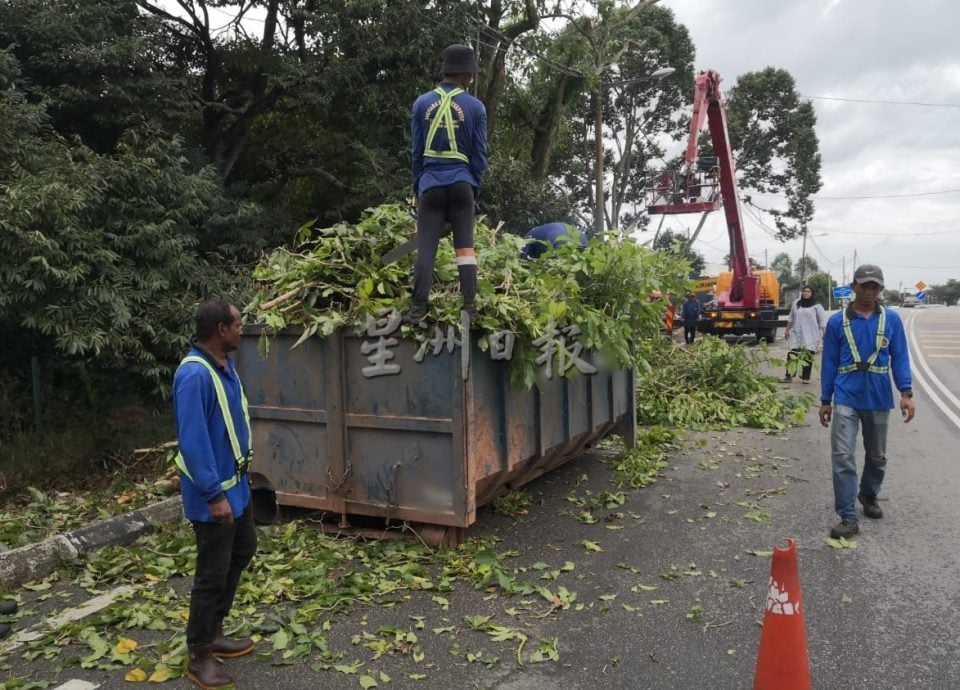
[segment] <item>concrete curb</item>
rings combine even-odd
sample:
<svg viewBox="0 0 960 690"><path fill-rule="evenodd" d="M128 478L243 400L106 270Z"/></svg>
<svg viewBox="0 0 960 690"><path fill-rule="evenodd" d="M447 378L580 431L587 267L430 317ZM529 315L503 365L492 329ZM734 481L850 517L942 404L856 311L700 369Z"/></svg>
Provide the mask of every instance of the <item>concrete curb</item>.
<svg viewBox="0 0 960 690"><path fill-rule="evenodd" d="M49 574L63 562L78 559L86 554L109 545L128 544L153 530L155 524L173 521L182 515L181 497L177 496L158 503L79 528L42 541L0 553L0 586L9 588Z"/></svg>

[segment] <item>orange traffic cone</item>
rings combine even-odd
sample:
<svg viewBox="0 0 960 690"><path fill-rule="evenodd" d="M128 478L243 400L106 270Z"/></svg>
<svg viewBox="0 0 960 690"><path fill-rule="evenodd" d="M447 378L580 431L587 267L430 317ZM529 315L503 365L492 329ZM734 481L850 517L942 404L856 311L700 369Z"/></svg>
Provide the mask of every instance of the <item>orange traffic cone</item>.
<svg viewBox="0 0 960 690"><path fill-rule="evenodd" d="M754 683L754 690L808 690L812 687L805 631L803 610L795 543L792 539L787 539L788 546L784 548L775 547L774 551Z"/></svg>

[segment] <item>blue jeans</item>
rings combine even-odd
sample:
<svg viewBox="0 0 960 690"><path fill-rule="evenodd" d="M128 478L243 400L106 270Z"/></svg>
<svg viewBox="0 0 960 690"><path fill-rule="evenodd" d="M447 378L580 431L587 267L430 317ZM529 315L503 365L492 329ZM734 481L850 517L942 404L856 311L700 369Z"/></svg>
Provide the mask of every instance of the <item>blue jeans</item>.
<svg viewBox="0 0 960 690"><path fill-rule="evenodd" d="M865 451L865 462L858 492L865 496L875 496L879 494L885 473L886 459L885 453L889 414L889 410L860 410L842 405L835 405L833 412L831 431L831 441L833 482L835 498L835 510L842 519L857 521L858 517L856 508L857 490L857 472L856 457L858 428L862 425L862 434Z"/></svg>

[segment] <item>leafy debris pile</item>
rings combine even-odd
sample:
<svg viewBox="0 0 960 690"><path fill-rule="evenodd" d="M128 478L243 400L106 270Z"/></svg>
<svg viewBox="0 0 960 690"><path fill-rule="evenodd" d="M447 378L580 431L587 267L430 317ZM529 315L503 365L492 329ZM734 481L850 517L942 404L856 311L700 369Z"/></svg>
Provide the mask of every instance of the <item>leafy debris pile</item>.
<svg viewBox="0 0 960 690"><path fill-rule="evenodd" d="M485 333L512 332L517 336L511 363L521 369L519 380L529 386L534 382L534 364L539 351L530 344L543 336L561 338L560 329L575 326L577 343L620 366L633 365L630 344L636 335L656 334L663 319L663 304L649 301L650 292L681 292L688 270L687 262L671 254L655 252L630 240L592 239L583 252L573 242L560 245L533 262L519 258L525 239L514 235L502 235L479 219L474 230L479 272L476 304L480 318L474 326ZM303 340L312 336L329 337L343 327L361 334L367 327L367 317L406 308L415 256L411 255L384 265L381 256L415 235L415 223L407 207L396 204L370 208L359 222L315 229L308 223L297 232L293 248L278 248L262 260L253 273L259 292L246 310L273 333L288 327L303 328ZM461 300L452 243L445 237L438 251L428 321L441 325L459 325ZM405 334L424 336L421 329L404 325Z"/></svg>
<svg viewBox="0 0 960 690"><path fill-rule="evenodd" d="M638 421L642 424L682 428L705 428L726 429L742 426L770 429L783 429L790 423L800 423L814 400L813 394L781 394L775 378L763 372L779 369L780 362L771 356L765 348L732 347L719 338L707 336L688 348L674 347L668 342L652 340L638 342L638 361L656 362L656 367L641 367L638 374L638 390L637 397Z"/></svg>

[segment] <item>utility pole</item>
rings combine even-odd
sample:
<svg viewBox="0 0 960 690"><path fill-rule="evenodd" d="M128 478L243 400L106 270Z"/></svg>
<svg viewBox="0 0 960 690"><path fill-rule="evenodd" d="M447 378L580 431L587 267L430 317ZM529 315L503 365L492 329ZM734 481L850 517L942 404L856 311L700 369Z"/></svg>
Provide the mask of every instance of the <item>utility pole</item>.
<svg viewBox="0 0 960 690"><path fill-rule="evenodd" d="M845 261L846 259L845 254L842 258L842 280L843 284L847 284L846 275Z"/></svg>
<svg viewBox="0 0 960 690"><path fill-rule="evenodd" d="M605 202L604 198L603 145L603 87L601 83L597 88L594 94L594 103L595 107L594 116L595 147L594 154L595 196L594 213L593 236L598 238L602 236L604 228L604 214Z"/></svg>
<svg viewBox="0 0 960 690"><path fill-rule="evenodd" d="M801 287L805 284L806 270L807 270L806 261L806 245L808 230L804 225L803 236L802 254L801 261L801 282L800 280Z"/></svg>

